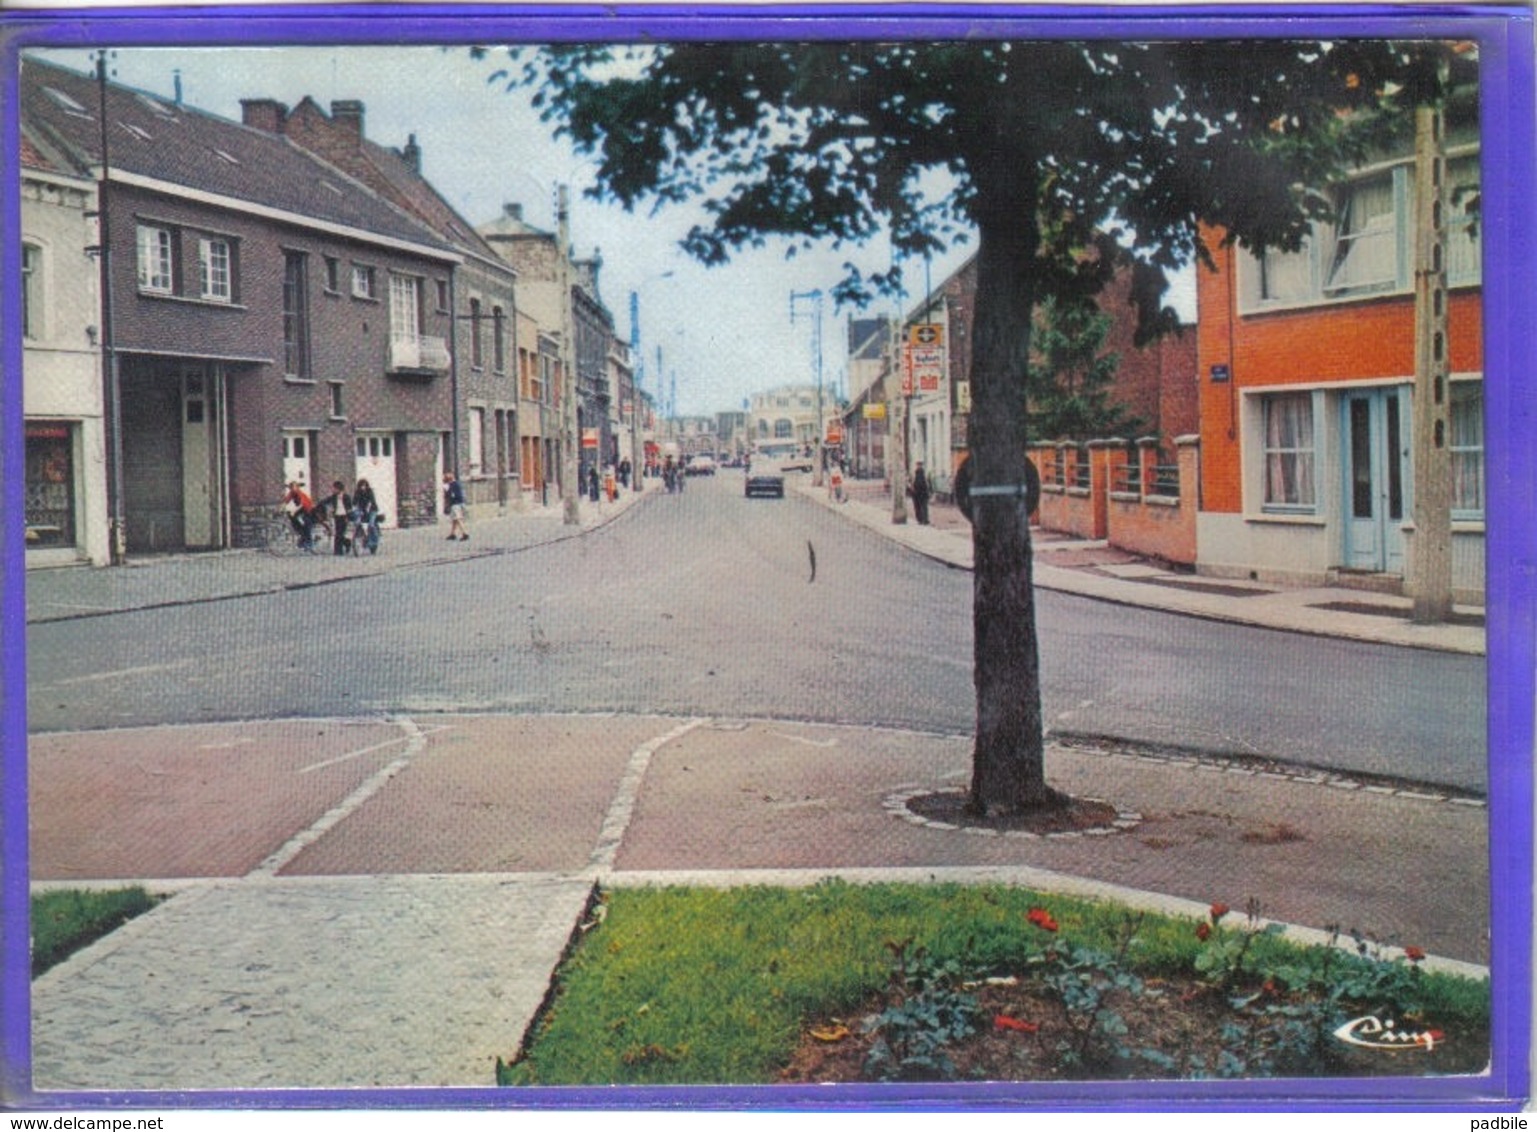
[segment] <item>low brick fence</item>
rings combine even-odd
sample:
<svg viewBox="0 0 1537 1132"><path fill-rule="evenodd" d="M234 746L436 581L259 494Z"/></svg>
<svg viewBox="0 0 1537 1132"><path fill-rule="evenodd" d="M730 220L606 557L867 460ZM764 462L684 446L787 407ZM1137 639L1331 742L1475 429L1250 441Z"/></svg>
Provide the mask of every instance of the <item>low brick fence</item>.
<svg viewBox="0 0 1537 1132"><path fill-rule="evenodd" d="M1037 521L1044 529L1067 533L1082 539L1106 540L1113 547L1178 564L1194 565L1196 558L1196 515L1199 505L1200 464L1198 436L1176 437L1174 463L1161 462L1157 438L1144 438L1132 444L1116 439L1036 445L1030 453L1041 475L1042 492Z"/></svg>

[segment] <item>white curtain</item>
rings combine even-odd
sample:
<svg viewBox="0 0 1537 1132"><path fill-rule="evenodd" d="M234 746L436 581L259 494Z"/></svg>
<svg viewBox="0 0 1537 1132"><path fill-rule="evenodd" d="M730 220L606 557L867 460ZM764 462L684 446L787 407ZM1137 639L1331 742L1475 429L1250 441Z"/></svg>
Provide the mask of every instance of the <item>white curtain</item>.
<svg viewBox="0 0 1537 1132"><path fill-rule="evenodd" d="M1284 395L1268 398L1265 403L1265 451L1266 457L1265 500L1267 504L1294 506L1313 506L1315 502L1313 403L1311 393Z"/></svg>

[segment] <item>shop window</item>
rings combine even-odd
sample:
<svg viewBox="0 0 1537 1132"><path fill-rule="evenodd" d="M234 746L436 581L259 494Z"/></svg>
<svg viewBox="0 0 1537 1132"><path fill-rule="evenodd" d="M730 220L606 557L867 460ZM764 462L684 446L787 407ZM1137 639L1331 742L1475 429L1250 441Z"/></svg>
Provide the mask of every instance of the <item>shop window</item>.
<svg viewBox="0 0 1537 1132"><path fill-rule="evenodd" d="M74 546L75 542L75 495L72 428L66 424L27 423L25 439L25 544L28 549Z"/></svg>

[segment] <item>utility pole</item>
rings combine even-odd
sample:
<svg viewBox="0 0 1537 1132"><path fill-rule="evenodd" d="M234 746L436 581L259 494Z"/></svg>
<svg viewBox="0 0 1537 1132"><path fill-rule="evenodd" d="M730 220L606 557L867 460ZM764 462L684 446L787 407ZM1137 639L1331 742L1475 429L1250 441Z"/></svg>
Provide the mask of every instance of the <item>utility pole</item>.
<svg viewBox="0 0 1537 1132"><path fill-rule="evenodd" d="M642 400L642 381L644 369L644 360L640 345L639 322L639 291L632 290L630 294L630 359L632 366L631 461L630 490L638 494L643 490L644 455L641 422Z"/></svg>
<svg viewBox="0 0 1537 1132"><path fill-rule="evenodd" d="M796 300L810 300L813 308L813 346L815 354L816 396L816 438L813 471L813 486L821 487L824 479L824 451L825 429L823 396L822 353L822 308L823 292L819 289L806 292L792 292L790 298L790 313L792 326L796 320Z"/></svg>
<svg viewBox="0 0 1537 1132"><path fill-rule="evenodd" d="M561 414L561 491L563 507L563 521L565 525L580 525L578 497L578 451L576 394L577 390L570 274L571 250L569 224L569 187L562 183L557 190L557 232L561 302L562 409Z"/></svg>
<svg viewBox="0 0 1537 1132"><path fill-rule="evenodd" d="M889 427L886 460L892 495L891 521L895 525L903 525L907 522L906 495L907 476L906 455L906 421L905 410L907 399L904 387L906 377L901 330L902 321L899 308L892 315L889 342L889 359L886 382Z"/></svg>
<svg viewBox="0 0 1537 1132"><path fill-rule="evenodd" d="M123 565L127 562L120 362L116 348L112 295L112 254L108 207L110 168L108 141L108 50L103 48L97 54L101 160L101 173L97 194L102 342L105 439L107 451L107 494L109 561L110 565Z"/></svg>
<svg viewBox="0 0 1537 1132"><path fill-rule="evenodd" d="M1412 620L1419 625L1445 622L1452 611L1450 413L1448 311L1445 253L1446 188L1445 183L1444 116L1440 106L1422 102L1415 110L1415 378L1413 394L1413 530L1409 544L1407 588L1413 601ZM1446 74L1443 70L1438 89L1444 94Z"/></svg>

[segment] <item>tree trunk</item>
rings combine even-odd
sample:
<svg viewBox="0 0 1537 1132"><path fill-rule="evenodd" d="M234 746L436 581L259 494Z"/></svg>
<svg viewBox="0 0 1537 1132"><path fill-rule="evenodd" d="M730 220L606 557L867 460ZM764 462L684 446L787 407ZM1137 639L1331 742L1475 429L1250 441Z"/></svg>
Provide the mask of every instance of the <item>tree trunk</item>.
<svg viewBox="0 0 1537 1132"><path fill-rule="evenodd" d="M1007 814L1062 804L1067 799L1047 785L1028 512L1024 494L1027 430L1025 383L1033 309L1037 298L1034 265L1039 250L1034 166L1016 150L1006 161L978 171L975 215L979 230L978 275L972 369L972 408L968 428L973 477L974 600L974 672L977 718L969 808L977 815ZM1016 486L1017 494L991 493L984 489Z"/></svg>

